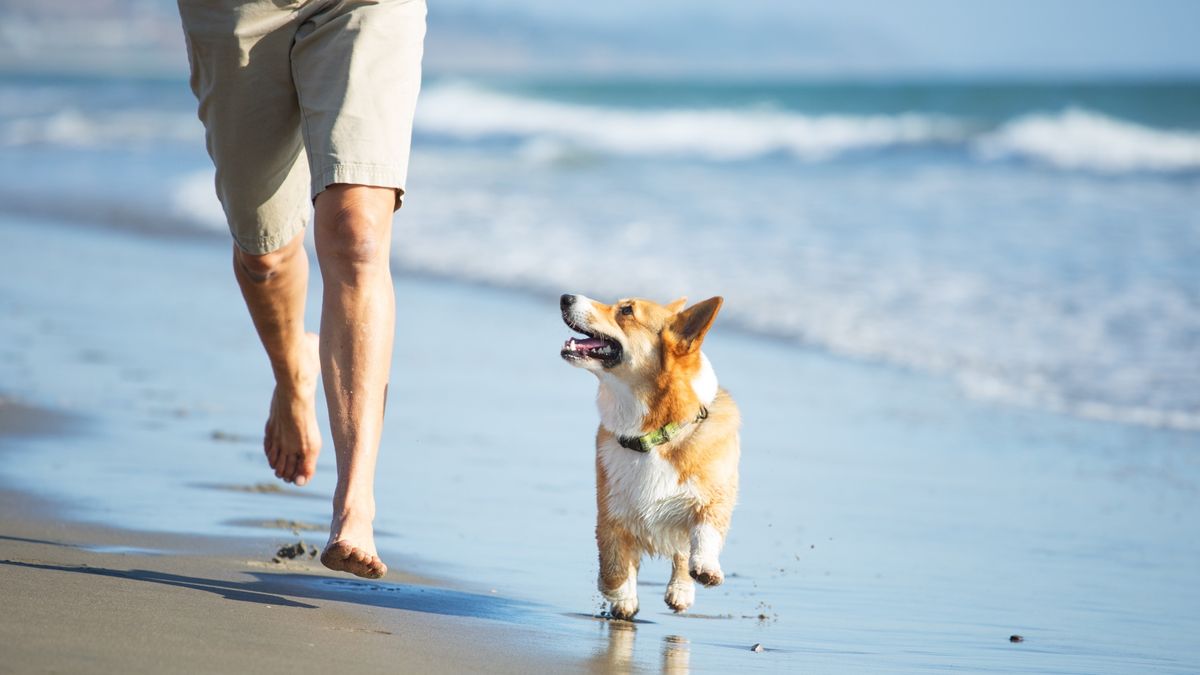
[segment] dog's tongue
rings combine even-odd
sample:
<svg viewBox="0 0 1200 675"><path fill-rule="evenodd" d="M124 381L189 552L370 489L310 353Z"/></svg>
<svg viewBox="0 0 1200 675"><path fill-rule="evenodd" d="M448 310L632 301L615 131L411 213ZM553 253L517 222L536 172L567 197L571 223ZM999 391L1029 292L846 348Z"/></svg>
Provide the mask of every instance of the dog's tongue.
<svg viewBox="0 0 1200 675"><path fill-rule="evenodd" d="M601 338L588 338L579 339L572 338L567 341L565 348L580 352L585 352L601 348L606 345L606 341Z"/></svg>

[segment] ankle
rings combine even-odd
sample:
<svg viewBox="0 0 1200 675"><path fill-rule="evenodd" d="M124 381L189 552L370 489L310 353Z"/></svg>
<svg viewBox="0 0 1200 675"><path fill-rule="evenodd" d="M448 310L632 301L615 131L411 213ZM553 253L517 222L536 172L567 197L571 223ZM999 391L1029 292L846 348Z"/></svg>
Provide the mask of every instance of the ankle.
<svg viewBox="0 0 1200 675"><path fill-rule="evenodd" d="M375 516L374 498L340 499L335 496L333 512L333 518L335 522L346 524L352 523L357 524L372 524Z"/></svg>
<svg viewBox="0 0 1200 675"><path fill-rule="evenodd" d="M315 395L315 378L310 377L282 374L276 374L275 381L276 393L290 399L299 399L306 400L313 399Z"/></svg>
<svg viewBox="0 0 1200 675"><path fill-rule="evenodd" d="M272 369L275 377L276 389L285 394L300 397L308 397L312 395L317 376L311 368L295 365L303 361L297 361L292 363L272 364Z"/></svg>

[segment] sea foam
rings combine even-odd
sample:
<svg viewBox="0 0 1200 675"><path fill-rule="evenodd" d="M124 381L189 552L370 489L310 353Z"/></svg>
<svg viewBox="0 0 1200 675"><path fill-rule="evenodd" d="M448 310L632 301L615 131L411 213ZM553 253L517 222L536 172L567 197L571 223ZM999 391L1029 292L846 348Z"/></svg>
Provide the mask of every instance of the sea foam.
<svg viewBox="0 0 1200 675"><path fill-rule="evenodd" d="M549 142L605 154L641 157L682 157L722 161L752 159L781 153L801 160L820 161L858 150L961 141L966 138L967 125L953 118L922 114L880 115L804 115L768 107L734 108L680 108L642 109L578 104L492 92L468 85L446 84L424 92L420 101L418 129L421 133L471 141L492 138L507 138L530 142Z"/></svg>
<svg viewBox="0 0 1200 675"><path fill-rule="evenodd" d="M831 162L850 157L926 148L949 150L967 162L1025 162L1061 170L1111 174L1154 172L1171 173L1200 171L1200 131L1151 127L1081 107L1025 113L996 123L967 116L914 111L888 114L811 113L764 104L717 107L635 107L575 102L488 89L474 84L447 82L429 85L420 98L416 127L416 144L499 142L514 143L523 158L550 161L592 156L676 159L725 162L784 157L807 163ZM0 147L45 146L72 148L137 148L163 142L190 146L202 142L203 129L192 111L148 106L92 110L75 105L53 108L47 100L22 112L9 94L0 105Z"/></svg>
<svg viewBox="0 0 1200 675"><path fill-rule="evenodd" d="M601 155L653 158L687 158L716 161L746 160L781 155L808 162L830 161L860 152L882 152L923 147L958 148L968 160L987 162L1020 160L1060 169L1103 173L1200 171L1200 132L1152 128L1082 108L1024 114L996 125L968 117L918 112L891 114L812 114L763 105L721 108L639 108L575 103L487 90L474 85L449 83L432 87L422 94L417 130L427 137L462 141L507 140L522 143L527 157L553 159L585 152Z"/></svg>
<svg viewBox="0 0 1200 675"><path fill-rule="evenodd" d="M987 159L1024 158L1064 169L1079 169L1110 173L1145 171L1180 171L1200 169L1200 133L1153 129L1084 109L1072 108L1062 112L1025 115L976 140L974 146L980 157Z"/></svg>
<svg viewBox="0 0 1200 675"><path fill-rule="evenodd" d="M150 109L134 109L114 111L89 112L76 108L64 108L51 113L37 116L20 116L0 122L0 147L37 145L74 148L117 147L134 147L163 142L203 143L203 128L194 115Z"/></svg>

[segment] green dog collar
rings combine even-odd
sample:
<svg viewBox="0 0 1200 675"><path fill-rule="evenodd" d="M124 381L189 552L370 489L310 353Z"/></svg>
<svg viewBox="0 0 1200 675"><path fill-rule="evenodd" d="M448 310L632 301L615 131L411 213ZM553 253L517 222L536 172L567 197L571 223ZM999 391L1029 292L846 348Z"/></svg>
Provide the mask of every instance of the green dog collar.
<svg viewBox="0 0 1200 675"><path fill-rule="evenodd" d="M618 441L621 446L642 453L648 453L655 447L668 443L686 428L692 424L698 424L708 417L708 410L702 405L694 420L679 423L671 422L650 433L637 437L618 437Z"/></svg>

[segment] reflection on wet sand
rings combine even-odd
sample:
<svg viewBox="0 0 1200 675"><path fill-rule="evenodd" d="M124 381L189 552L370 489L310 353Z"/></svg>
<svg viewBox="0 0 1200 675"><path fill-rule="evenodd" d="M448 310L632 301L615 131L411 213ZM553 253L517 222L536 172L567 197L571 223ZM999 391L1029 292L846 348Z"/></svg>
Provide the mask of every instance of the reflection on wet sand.
<svg viewBox="0 0 1200 675"><path fill-rule="evenodd" d="M634 652L637 630L637 624L623 621L604 621L600 627L607 638L602 649L598 649L591 662L592 669L599 672L622 673L634 673L636 663ZM667 675L687 675L690 671L690 652L688 639L677 635L668 635L663 638L661 649L661 672ZM642 663L643 668L648 664Z"/></svg>
<svg viewBox="0 0 1200 675"><path fill-rule="evenodd" d="M690 653L688 640L682 636L674 635L668 635L663 638L662 649L662 673L669 675L687 675L689 668Z"/></svg>
<svg viewBox="0 0 1200 675"><path fill-rule="evenodd" d="M633 623L622 621L604 621L601 625L601 629L606 635L607 639L603 650L598 650L593 659L593 670L602 672L625 673L632 672L634 663L633 655L636 633L636 627Z"/></svg>

